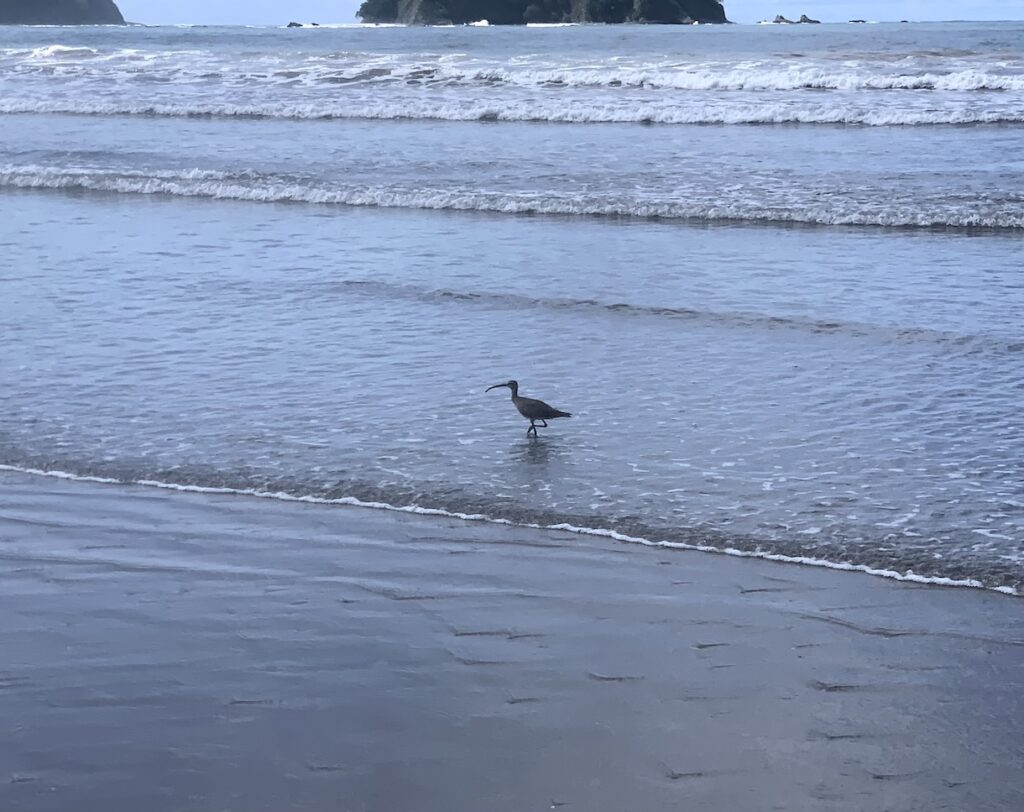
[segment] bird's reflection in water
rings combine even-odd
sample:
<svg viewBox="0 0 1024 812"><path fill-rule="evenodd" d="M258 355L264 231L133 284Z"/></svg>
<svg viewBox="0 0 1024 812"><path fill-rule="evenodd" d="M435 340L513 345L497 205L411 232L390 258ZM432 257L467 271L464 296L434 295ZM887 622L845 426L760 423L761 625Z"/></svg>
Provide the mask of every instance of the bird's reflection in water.
<svg viewBox="0 0 1024 812"><path fill-rule="evenodd" d="M513 461L533 465L546 466L552 462L559 462L566 458L569 450L564 441L544 436L529 436L511 446L509 454Z"/></svg>

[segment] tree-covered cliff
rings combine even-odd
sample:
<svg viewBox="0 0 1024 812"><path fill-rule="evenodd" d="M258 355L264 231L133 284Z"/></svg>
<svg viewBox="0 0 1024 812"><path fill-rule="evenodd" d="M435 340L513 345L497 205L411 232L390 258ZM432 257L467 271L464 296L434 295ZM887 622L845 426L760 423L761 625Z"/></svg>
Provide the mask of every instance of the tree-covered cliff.
<svg viewBox="0 0 1024 812"><path fill-rule="evenodd" d="M121 24L125 22L114 0L0 0L0 24L49 25L113 24Z"/></svg>
<svg viewBox="0 0 1024 812"><path fill-rule="evenodd" d="M726 19L722 4L716 0L365 0L356 13L365 22L396 22L408 24L458 24L486 20L493 24L513 24L555 22L593 22L612 23L631 22L670 23L698 22L707 23L725 23Z"/></svg>

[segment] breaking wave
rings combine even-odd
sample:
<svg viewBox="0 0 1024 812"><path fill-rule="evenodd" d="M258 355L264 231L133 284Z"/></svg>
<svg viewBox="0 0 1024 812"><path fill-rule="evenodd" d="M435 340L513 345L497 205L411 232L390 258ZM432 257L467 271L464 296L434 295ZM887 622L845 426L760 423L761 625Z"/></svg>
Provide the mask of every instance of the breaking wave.
<svg viewBox="0 0 1024 812"><path fill-rule="evenodd" d="M851 202L795 204L766 206L753 200L725 199L663 201L616 195L581 195L546 191L501 193L468 188L463 190L411 188L333 183L313 178L249 172L228 172L196 169L184 171L120 171L29 166L0 166L0 187L31 189L73 190L263 202L289 202L328 205L393 208L648 219L790 223L911 228L957 228L1024 229L1024 211L1018 204L1008 209L989 211L930 203L898 204L881 209L874 205L860 207Z"/></svg>
<svg viewBox="0 0 1024 812"><path fill-rule="evenodd" d="M781 65L759 65L748 68L729 68L725 66L687 67L656 66L617 70L600 69L510 71L506 69L488 69L454 76L453 81L511 84L523 86L558 86L665 89L695 91L707 90L718 91L881 90L994 91L1024 91L1024 75L994 74L983 70L965 69L942 73L916 72L894 73L858 68L836 72L831 65L825 68Z"/></svg>
<svg viewBox="0 0 1024 812"><path fill-rule="evenodd" d="M124 100L0 98L0 114L59 114L101 116L138 116L180 118L331 120L402 120L542 122L572 124L747 125L814 124L876 126L926 126L1024 123L1024 103L1002 107L956 104L923 107L862 105L850 102L809 104L786 101L753 103L691 102L684 100L631 102L616 99L570 100L467 98L420 98L320 100L304 102L289 100L249 103L210 101L157 102Z"/></svg>
<svg viewBox="0 0 1024 812"><path fill-rule="evenodd" d="M180 50L100 49L56 44L29 49L0 49L0 63L17 75L59 76L129 83L139 78L138 63L145 62L147 77L184 86L203 78L227 86L296 84L300 85L351 84L463 87L577 88L636 89L692 91L871 91L1024 92L1024 75L1020 61L974 56L937 61L934 55L908 56L901 62L867 56L843 60L832 58L781 58L735 61L670 59L634 60L612 55L573 63L572 59L553 61L538 55L526 55L512 62L474 59L464 54L404 53L349 51L334 53L270 53L235 59L210 50Z"/></svg>
<svg viewBox="0 0 1024 812"><path fill-rule="evenodd" d="M0 49L0 74L4 79L0 113L50 113L96 115L189 116L312 119L408 119L687 124L844 124L875 126L913 126L1024 122L1024 63L1018 55L955 50L889 54L760 54L753 58L722 55L573 53L556 60L543 53L522 53L511 59L480 58L479 52L394 52L361 48L331 51L272 48L240 51L211 49L205 42L176 47L141 41L134 47L78 47L62 44Z"/></svg>

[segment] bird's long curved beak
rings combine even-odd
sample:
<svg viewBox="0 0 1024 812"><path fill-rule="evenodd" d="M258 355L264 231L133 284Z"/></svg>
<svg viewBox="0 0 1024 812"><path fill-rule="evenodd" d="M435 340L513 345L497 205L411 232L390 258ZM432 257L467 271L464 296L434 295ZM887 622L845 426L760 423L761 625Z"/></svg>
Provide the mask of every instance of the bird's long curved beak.
<svg viewBox="0 0 1024 812"><path fill-rule="evenodd" d="M509 385L506 383L500 383L502 384L498 384L488 387L484 392L488 392L496 388L506 387Z"/></svg>

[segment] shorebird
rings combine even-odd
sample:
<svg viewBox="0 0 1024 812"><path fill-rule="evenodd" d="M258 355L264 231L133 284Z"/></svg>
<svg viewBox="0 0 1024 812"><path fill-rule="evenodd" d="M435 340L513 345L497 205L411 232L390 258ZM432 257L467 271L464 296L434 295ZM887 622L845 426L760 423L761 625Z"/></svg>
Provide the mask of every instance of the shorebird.
<svg viewBox="0 0 1024 812"><path fill-rule="evenodd" d="M527 436L532 434L537 437L537 424L538 420L546 429L548 419L564 417L571 417L570 413L559 410L540 400L519 396L518 391L518 381L510 380L487 388L486 392L496 388L507 387L511 389L511 400L523 417L530 420L530 427L527 431Z"/></svg>

